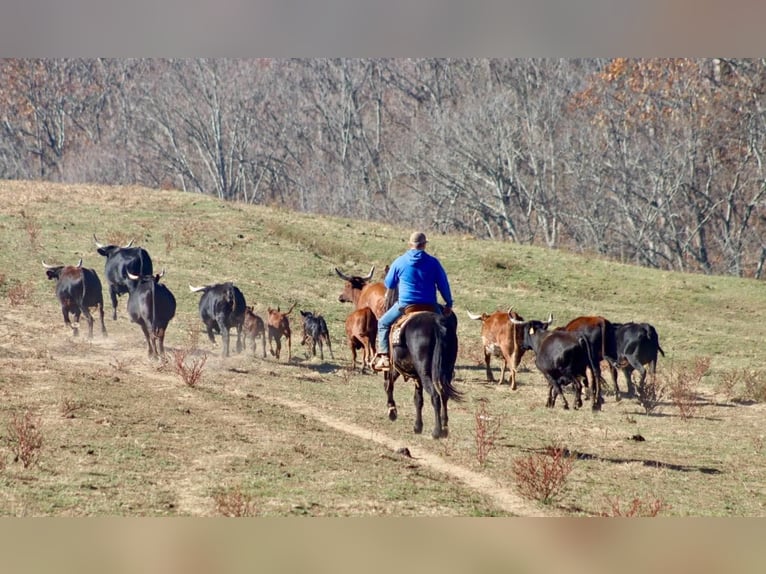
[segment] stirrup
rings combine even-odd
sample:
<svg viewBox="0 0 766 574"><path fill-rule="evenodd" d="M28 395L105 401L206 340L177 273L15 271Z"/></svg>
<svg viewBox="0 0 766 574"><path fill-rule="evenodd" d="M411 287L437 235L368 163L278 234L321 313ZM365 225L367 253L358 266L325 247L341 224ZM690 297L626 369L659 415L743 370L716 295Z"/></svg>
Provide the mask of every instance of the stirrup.
<svg viewBox="0 0 766 574"><path fill-rule="evenodd" d="M373 370L377 372L381 372L390 370L390 357L386 354L378 353L373 359L370 366Z"/></svg>

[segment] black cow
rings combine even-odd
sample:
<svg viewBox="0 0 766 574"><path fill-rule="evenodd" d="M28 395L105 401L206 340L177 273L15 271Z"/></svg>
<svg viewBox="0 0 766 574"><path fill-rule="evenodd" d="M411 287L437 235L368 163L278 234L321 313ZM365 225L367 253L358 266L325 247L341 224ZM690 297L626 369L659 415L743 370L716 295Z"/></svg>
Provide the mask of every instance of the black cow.
<svg viewBox="0 0 766 574"><path fill-rule="evenodd" d="M557 329L550 331L546 330L552 321L552 314L547 321L519 321L511 316L511 322L522 326L524 330L524 347L535 351L535 364L548 381L549 389L546 407L553 408L558 395L562 396L565 410L569 408L560 386L572 383L575 390L575 408L582 406L581 393L581 379L587 380L586 369L590 368L594 374L599 372L594 362L594 354L587 336L580 332ZM592 410L600 410L603 402L601 391L601 376L596 376L591 390Z"/></svg>
<svg viewBox="0 0 766 574"><path fill-rule="evenodd" d="M150 358L164 355L164 338L168 324L175 314L176 308L176 299L170 290L158 281L165 275L165 269L158 275L144 275L140 276L128 273L129 296L127 305L128 313L132 321L140 325L145 336L148 347L148 353Z"/></svg>
<svg viewBox="0 0 766 574"><path fill-rule="evenodd" d="M331 358L334 358L332 350L328 328L325 320L321 315L317 315L311 312L301 310L302 320L303 321L302 344L311 346L312 356L316 356L316 347L318 342L320 351L320 358L324 361L323 352L323 344L326 343L330 352Z"/></svg>
<svg viewBox="0 0 766 574"><path fill-rule="evenodd" d="M634 397L636 389L632 381L632 373L635 369L640 372L639 388L643 387L647 372L644 365L649 365L649 370L654 378L655 374L658 352L665 356L664 352L659 343L659 338L656 330L651 324L630 322L622 324L615 324L615 333L617 352L617 367L621 369L627 381L627 392L629 397Z"/></svg>
<svg viewBox="0 0 766 574"><path fill-rule="evenodd" d="M214 332L221 334L222 344L222 357L229 357L230 328L237 328L237 341L236 348L237 354L243 350L242 332L245 318L246 300L240 289L231 282L221 283L197 287L189 286L192 292L203 292L199 302L199 314L206 327L208 336L211 342L215 343Z"/></svg>
<svg viewBox="0 0 766 574"><path fill-rule="evenodd" d="M49 280L56 279L56 294L60 303L65 324L73 329L73 335L78 336L79 319L81 314L85 315L88 322L88 337L92 339L94 319L89 309L96 306L99 313L103 336L108 335L104 322L104 309L102 287L100 280L95 270L82 267L82 258L76 266L61 266L49 265L42 262ZM71 312L74 316L75 324L70 323L69 315Z"/></svg>
<svg viewBox="0 0 766 574"><path fill-rule="evenodd" d="M128 278L129 273L140 277L153 275L153 267L151 258L147 251L140 247L132 247L133 240L123 247L114 245L104 245L98 242L94 233L93 237L96 244L98 253L106 258L105 265L105 275L113 308L113 321L117 318L116 310L118 301L117 296L130 292L130 287L135 287L135 283Z"/></svg>

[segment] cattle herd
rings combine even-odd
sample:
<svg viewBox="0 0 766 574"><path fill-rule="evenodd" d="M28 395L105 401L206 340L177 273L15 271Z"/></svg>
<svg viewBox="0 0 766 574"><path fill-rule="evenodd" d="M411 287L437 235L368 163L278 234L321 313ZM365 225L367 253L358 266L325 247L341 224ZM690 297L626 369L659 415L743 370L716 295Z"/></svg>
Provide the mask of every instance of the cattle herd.
<svg viewBox="0 0 766 574"><path fill-rule="evenodd" d="M547 381L549 389L546 406L553 407L560 394L564 408L569 408L561 387L571 384L575 392L575 409L582 405L581 393L584 387L594 410L600 410L603 402L600 362L606 361L617 401L622 397L618 384L618 368L626 379L626 396L635 397L637 389L632 380L632 371L639 371L638 391L642 390L648 372L654 377L658 354L664 355L656 329L648 323L616 323L599 316L577 317L562 327L551 328L552 314L545 320L525 320L512 308L507 311L477 314L468 312L469 318L480 322L487 382L495 381L490 366L491 357L501 357L502 363L499 383L504 383L507 370L511 390L517 389L517 370L524 353L529 349L535 353L535 365ZM149 358L163 356L165 332L176 311L176 301L172 292L160 281L166 272L154 274L151 257L145 249L128 244L124 246L101 244L94 234L97 252L105 258L104 272L112 305L113 319L117 318L118 296L128 294L127 310L131 321L140 325L146 340ZM231 282L189 287L192 293L200 293L199 314L211 342L215 342L214 333L222 337L222 356L229 357L231 329L236 330L236 352L243 352L249 338L252 354L256 355L256 338L260 339L262 357L266 358L266 340L268 336L270 354L280 360L283 338L287 347L287 361L292 357L290 319L295 303L286 312L268 307L266 322L249 307L241 290ZM346 339L352 355L352 369L357 369L357 351L362 350L361 371L369 367L376 350L377 322L386 307L383 282L372 282L374 266L366 276L349 276L336 267L335 272L345 282L338 301L352 303L354 308L345 321ZM65 323L77 336L80 316L84 315L88 323L88 336L92 338L94 319L90 309L96 308L99 314L102 333L106 337L102 285L96 270L82 267L82 258L77 265L69 266L43 264L48 278L56 281L56 291ZM317 344L323 361L325 344L333 357L327 324L321 315L301 310L302 342L315 357Z"/></svg>

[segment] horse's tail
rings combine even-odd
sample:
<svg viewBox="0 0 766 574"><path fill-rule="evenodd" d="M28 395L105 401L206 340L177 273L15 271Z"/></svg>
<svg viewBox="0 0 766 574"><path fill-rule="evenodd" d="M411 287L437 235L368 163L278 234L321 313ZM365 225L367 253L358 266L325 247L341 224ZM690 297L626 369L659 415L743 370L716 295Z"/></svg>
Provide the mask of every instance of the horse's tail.
<svg viewBox="0 0 766 574"><path fill-rule="evenodd" d="M448 327L439 316L434 322L434 347L432 357L432 371L431 376L434 386L444 400L449 399L460 401L462 398L462 393L457 390L452 384L454 369L455 357L450 355L456 354L457 348L450 344L450 339L451 335L448 331Z"/></svg>

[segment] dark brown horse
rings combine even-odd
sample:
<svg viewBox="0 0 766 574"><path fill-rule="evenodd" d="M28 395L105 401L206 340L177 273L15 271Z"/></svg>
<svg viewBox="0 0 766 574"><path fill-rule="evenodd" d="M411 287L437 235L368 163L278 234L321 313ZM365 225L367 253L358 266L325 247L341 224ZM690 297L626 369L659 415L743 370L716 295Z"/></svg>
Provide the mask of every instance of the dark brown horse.
<svg viewBox="0 0 766 574"><path fill-rule="evenodd" d="M451 312L446 316L440 313L429 311L416 311L410 314L405 311L404 322L396 322L391 331L390 342L392 369L387 372L384 385L387 394L389 419L393 421L397 419L397 410L393 395L395 381L401 375L415 381L415 416L414 433L421 434L423 427L422 413L423 401L423 388L427 391L431 398L435 419L432 437L436 439L448 436L448 401L452 399L459 401L462 394L454 388L452 382L458 349L457 326L457 316Z"/></svg>

